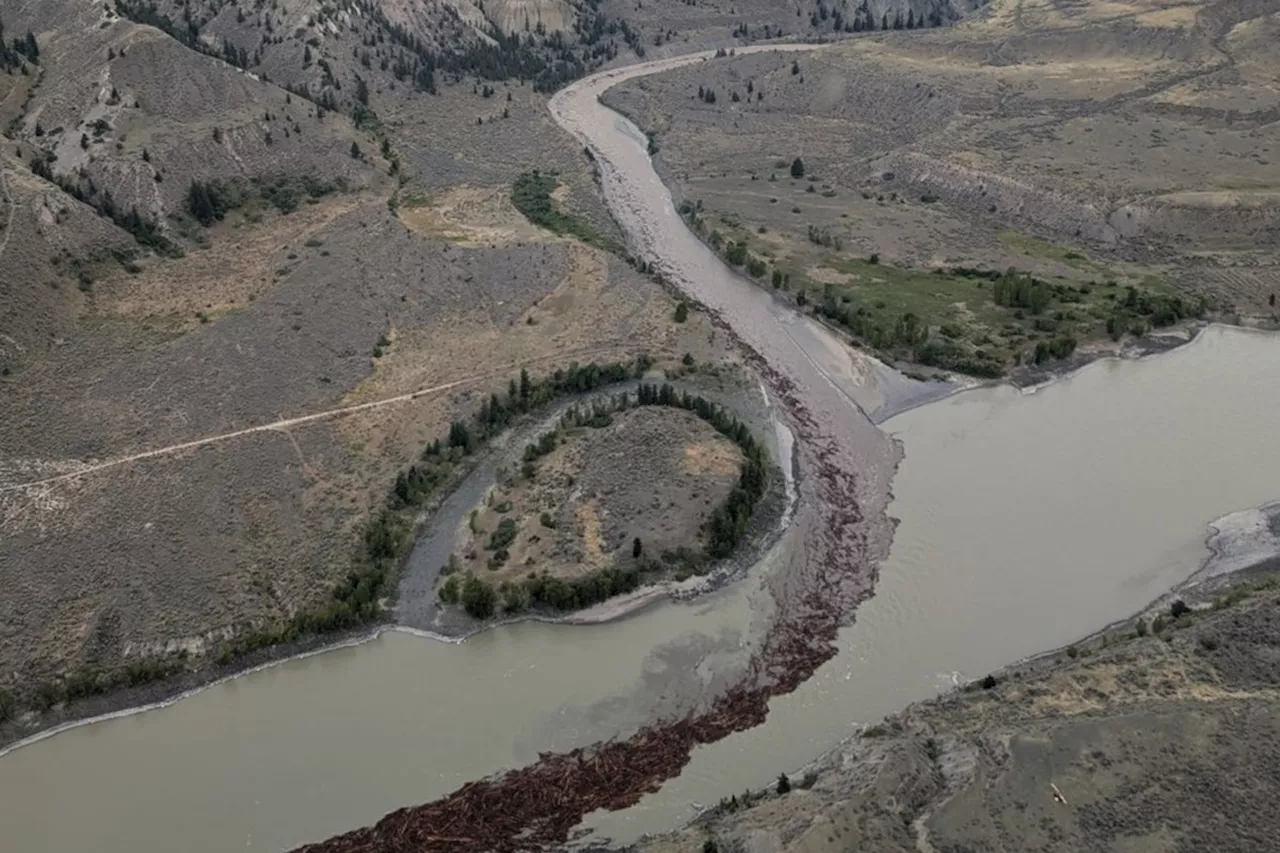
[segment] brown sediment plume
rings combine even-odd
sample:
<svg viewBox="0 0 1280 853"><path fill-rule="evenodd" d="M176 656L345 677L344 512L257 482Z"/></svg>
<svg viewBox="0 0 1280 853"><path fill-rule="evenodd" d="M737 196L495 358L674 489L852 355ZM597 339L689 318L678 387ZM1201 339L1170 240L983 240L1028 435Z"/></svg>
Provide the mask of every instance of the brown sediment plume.
<svg viewBox="0 0 1280 853"><path fill-rule="evenodd" d="M632 736L562 753L544 753L531 765L467 784L440 800L391 812L374 825L298 848L294 853L473 853L541 850L566 842L573 828L590 812L628 808L681 772L696 746L712 743L765 722L770 698L794 690L837 652L833 640L858 603L870 593L876 566L865 545L853 477L837 463L838 447L798 400L791 383L748 349L750 359L786 407L812 464L810 470L819 517L812 546L779 597L779 613L742 681L714 700L708 710L642 728Z"/></svg>

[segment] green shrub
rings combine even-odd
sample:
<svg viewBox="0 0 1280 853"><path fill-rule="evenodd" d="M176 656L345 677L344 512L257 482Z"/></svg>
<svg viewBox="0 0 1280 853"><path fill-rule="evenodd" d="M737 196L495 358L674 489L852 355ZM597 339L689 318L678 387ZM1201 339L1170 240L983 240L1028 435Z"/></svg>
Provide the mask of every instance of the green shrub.
<svg viewBox="0 0 1280 853"><path fill-rule="evenodd" d="M486 550L499 550L504 549L514 541L519 531L518 525L513 518L503 518L496 529L490 536L486 546Z"/></svg>
<svg viewBox="0 0 1280 853"><path fill-rule="evenodd" d="M473 618L478 619L487 619L493 615L498 595L490 585L470 575L463 584L460 595L460 599L465 612Z"/></svg>
<svg viewBox="0 0 1280 853"><path fill-rule="evenodd" d="M460 593L460 584L456 575L451 575L439 589L438 596L443 603L450 604L454 604L458 602Z"/></svg>

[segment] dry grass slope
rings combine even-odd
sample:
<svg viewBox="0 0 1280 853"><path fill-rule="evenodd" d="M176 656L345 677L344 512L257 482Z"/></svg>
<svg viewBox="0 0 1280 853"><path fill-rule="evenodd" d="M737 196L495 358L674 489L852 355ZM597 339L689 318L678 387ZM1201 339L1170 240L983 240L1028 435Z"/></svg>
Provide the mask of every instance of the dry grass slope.
<svg viewBox="0 0 1280 853"><path fill-rule="evenodd" d="M768 850L789 853L836 853L850 849L908 853L923 849L961 853L998 849L1036 850L1051 853L1083 850L1172 851L1218 850L1253 853L1270 850L1276 827L1268 805L1280 792L1276 773L1280 674L1274 653L1280 640L1280 602L1273 583L1242 602L1226 603L1171 619L1167 613L1137 631L1130 625L1090 643L1001 673L990 690L980 685L912 708L869 729L817 764L815 771L787 795L765 793L754 806L724 809L684 831L638 845L646 853L696 853L712 838L719 850Z"/></svg>
<svg viewBox="0 0 1280 853"><path fill-rule="evenodd" d="M810 266L809 227L839 238L846 254L924 268L939 265L1019 266L1042 275L1091 279L1164 277L1246 314L1268 315L1270 295L1279 289L1277 159L1280 155L1274 82L1278 59L1273 47L1280 17L1273 4L1253 0L1177 3L1161 0L1072 3L1007 0L950 29L865 35L797 59L762 55L724 60L626 84L609 97L660 139L659 167L683 198L702 200L709 214L733 217L752 233L764 227L773 252ZM805 181L791 181L786 166L798 155L807 168ZM1041 249L1006 239L1009 231L1049 241ZM1097 264L1063 262L1068 250ZM718 94L713 104L697 96L700 87Z"/></svg>

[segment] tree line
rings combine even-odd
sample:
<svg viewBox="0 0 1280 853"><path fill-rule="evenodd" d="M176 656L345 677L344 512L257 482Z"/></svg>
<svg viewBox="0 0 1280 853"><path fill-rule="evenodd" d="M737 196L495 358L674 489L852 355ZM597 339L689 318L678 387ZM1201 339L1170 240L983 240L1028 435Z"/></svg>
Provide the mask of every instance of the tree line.
<svg viewBox="0 0 1280 853"><path fill-rule="evenodd" d="M193 181L189 186L185 201L187 212L202 225L209 226L224 218L226 214L245 205L255 198L260 198L269 203L282 213L289 213L295 210L303 197L314 199L347 189L345 179L325 180L309 175L299 177L283 176L269 178Z"/></svg>

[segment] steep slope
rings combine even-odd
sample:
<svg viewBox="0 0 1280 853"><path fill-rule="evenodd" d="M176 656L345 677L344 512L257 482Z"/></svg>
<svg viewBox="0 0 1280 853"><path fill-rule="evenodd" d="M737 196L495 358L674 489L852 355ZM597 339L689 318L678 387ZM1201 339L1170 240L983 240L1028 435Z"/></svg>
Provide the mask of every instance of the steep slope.
<svg viewBox="0 0 1280 853"><path fill-rule="evenodd" d="M42 49L37 81L28 98L24 115L11 126L13 136L36 150L31 156L44 162L42 173L117 219L132 212L164 233L168 217L181 213L192 180L315 175L344 182L354 189L376 182L370 163L352 158L352 143L374 153L377 146L343 118L325 120L321 108L220 60L192 51L157 29L127 20L96 5L23 1L5 10L14 27L35 32Z"/></svg>

